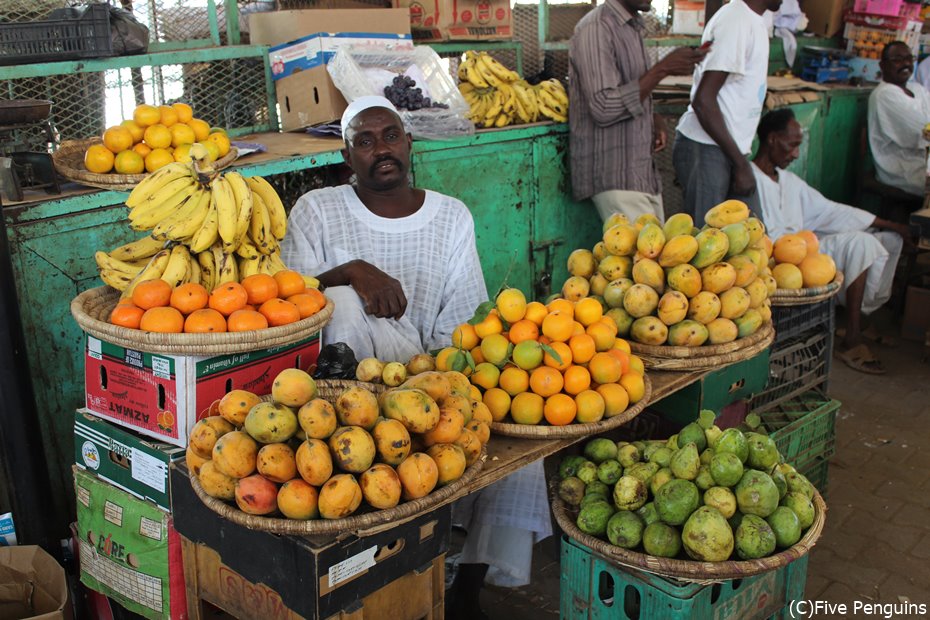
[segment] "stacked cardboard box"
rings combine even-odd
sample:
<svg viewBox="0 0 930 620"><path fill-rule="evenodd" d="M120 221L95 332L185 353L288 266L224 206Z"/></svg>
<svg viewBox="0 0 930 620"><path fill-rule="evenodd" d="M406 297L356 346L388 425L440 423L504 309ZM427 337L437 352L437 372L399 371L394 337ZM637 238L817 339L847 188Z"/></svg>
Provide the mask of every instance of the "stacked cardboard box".
<svg viewBox="0 0 930 620"><path fill-rule="evenodd" d="M889 43L896 41L905 41L916 58L920 49L920 38L923 25L920 2L910 2L906 0L856 0L851 11L845 15L844 35L847 51L855 55L850 64L852 74L868 81L879 81L881 77L879 65L882 49Z"/></svg>

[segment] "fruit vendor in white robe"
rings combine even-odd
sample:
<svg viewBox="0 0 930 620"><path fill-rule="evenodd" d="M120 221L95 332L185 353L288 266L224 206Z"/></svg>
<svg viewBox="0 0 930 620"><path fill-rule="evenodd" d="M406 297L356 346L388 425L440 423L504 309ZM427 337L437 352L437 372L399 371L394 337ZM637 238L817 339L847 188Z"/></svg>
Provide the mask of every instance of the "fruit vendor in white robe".
<svg viewBox="0 0 930 620"><path fill-rule="evenodd" d="M872 313L889 299L895 270L903 245L909 234L906 226L882 219L864 210L831 201L785 168L799 157L799 148L803 141L803 131L790 109L785 108L767 114L761 121L758 131L760 146L753 164L762 210L761 216L770 237L775 240L784 235L805 230L812 230L819 238L821 252L830 255L845 278L838 300L847 310L847 324L844 341L837 351L841 359L857 371L879 374L885 371L882 365L863 341L860 316Z"/></svg>
<svg viewBox="0 0 930 620"><path fill-rule="evenodd" d="M343 157L356 176L353 184L315 190L300 197L290 213L287 235L282 244L282 258L290 268L316 275L335 304L334 316L323 332L323 343L346 342L360 359L367 357L404 362L416 354L449 346L453 329L470 318L487 294L475 243L474 225L470 212L460 200L410 186L411 139L393 105L384 97L363 97L351 102L341 119L345 146ZM470 618L479 618L478 591L486 578L500 585L528 584L533 543L552 534L541 460L474 494L456 508L456 519L468 532L459 570L461 601L456 607Z"/></svg>

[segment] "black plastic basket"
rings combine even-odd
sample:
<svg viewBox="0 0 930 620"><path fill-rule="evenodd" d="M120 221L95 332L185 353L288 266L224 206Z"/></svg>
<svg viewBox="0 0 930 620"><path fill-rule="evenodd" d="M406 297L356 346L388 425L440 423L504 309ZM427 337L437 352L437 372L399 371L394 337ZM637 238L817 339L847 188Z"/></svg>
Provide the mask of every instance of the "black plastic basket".
<svg viewBox="0 0 930 620"><path fill-rule="evenodd" d="M766 410L813 389L818 389L825 393L827 391L832 357L834 334L831 320L829 324L809 331L789 340L773 345L770 353L769 380L764 390L753 396L751 403L752 410Z"/></svg>
<svg viewBox="0 0 930 620"><path fill-rule="evenodd" d="M815 328L833 329L836 299L835 295L826 300L809 304L786 306L772 306L772 320L776 332L775 343L777 345Z"/></svg>
<svg viewBox="0 0 930 620"><path fill-rule="evenodd" d="M109 8L107 4L91 4L80 18L55 19L27 22L14 22L0 23L0 65L10 65L113 56L113 50L110 29Z"/></svg>

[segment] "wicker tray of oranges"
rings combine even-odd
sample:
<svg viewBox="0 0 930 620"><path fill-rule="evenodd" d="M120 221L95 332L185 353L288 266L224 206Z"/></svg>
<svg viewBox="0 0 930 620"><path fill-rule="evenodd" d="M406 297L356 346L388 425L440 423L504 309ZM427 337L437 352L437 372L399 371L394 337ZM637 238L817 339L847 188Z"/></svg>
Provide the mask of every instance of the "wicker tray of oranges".
<svg viewBox="0 0 930 620"><path fill-rule="evenodd" d="M132 174L121 174L116 172L98 173L88 171L85 166L85 154L90 147L98 145L103 146L103 140L99 138L65 141L52 156L56 171L64 178L88 186L109 190L131 190L146 177L148 173ZM224 156L216 160L213 165L217 170L227 167L237 159L238 151L233 145Z"/></svg>
<svg viewBox="0 0 930 620"><path fill-rule="evenodd" d="M200 333L166 333L120 326L110 322L111 315L120 301L120 291L105 286L86 290L71 301L71 312L77 322L86 333L110 343L143 352L195 356L230 354L286 345L303 340L317 333L329 322L334 310L334 302L324 297L326 304L312 315L284 325L239 331Z"/></svg>

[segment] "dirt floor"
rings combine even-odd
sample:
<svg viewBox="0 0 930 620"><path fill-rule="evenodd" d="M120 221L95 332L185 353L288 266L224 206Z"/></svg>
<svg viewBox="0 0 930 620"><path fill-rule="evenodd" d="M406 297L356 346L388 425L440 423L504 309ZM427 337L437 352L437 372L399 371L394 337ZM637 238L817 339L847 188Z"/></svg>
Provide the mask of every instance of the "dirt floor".
<svg viewBox="0 0 930 620"><path fill-rule="evenodd" d="M862 374L849 369L839 360L834 358L828 395L842 402L836 425L836 455L830 460L827 499L828 513L824 533L810 557L805 599L852 605L857 601L864 603L923 603L930 607L930 451L926 450L930 423L930 352L921 344L898 339L894 347L879 345L873 347L890 372L882 376ZM536 545L532 585L515 589L485 588L480 600L491 620L541 620L558 617L560 585L559 538L555 536ZM883 334L897 334L892 313L884 310L876 318Z"/></svg>

